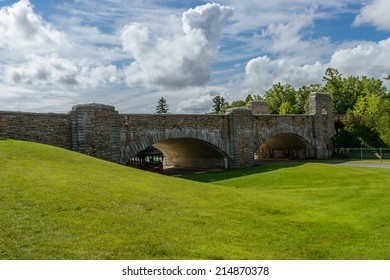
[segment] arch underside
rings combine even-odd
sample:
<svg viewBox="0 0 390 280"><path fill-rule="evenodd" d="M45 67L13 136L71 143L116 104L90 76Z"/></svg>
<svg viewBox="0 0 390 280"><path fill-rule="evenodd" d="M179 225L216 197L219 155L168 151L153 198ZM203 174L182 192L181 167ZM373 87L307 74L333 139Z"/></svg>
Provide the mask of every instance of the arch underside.
<svg viewBox="0 0 390 280"><path fill-rule="evenodd" d="M296 134L290 133L281 133L271 137L259 146L255 153L255 159L279 158L290 159L304 159L310 157L310 153L309 144L305 139L300 136Z"/></svg>
<svg viewBox="0 0 390 280"><path fill-rule="evenodd" d="M221 168L225 169L228 168L228 157L225 152L214 145L206 141L198 139L186 137L181 138L176 138L163 140L153 143L154 141L144 145L137 145L142 147L142 149L137 149L137 152L132 155L127 155L127 159L123 160L125 162L131 158L149 147L154 147L163 153L165 164L177 168L209 169L212 168Z"/></svg>
<svg viewBox="0 0 390 280"><path fill-rule="evenodd" d="M177 139L173 139L161 141L152 145L163 153L168 164L175 167L186 168L199 168L203 169L216 168L227 168L227 156L220 150L211 144L201 140L189 138L181 138Z"/></svg>

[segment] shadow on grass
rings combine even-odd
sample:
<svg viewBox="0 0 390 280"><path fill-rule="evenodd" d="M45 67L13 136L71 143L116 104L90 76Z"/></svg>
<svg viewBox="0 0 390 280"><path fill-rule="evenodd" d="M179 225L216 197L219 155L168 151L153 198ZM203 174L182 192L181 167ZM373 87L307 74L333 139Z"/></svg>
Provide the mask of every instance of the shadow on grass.
<svg viewBox="0 0 390 280"><path fill-rule="evenodd" d="M305 164L307 162L291 162L287 163L267 163L257 166L247 168L239 169L232 169L220 171L209 171L199 174L183 174L182 178L194 181L207 183L220 181L235 178L242 177L255 174L270 172L275 171L281 169L290 168L300 166Z"/></svg>

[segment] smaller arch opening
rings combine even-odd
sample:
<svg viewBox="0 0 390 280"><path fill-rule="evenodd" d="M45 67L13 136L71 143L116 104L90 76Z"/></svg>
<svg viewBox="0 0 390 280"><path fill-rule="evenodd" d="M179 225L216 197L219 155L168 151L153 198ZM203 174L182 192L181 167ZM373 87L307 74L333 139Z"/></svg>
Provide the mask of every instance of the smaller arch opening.
<svg viewBox="0 0 390 280"><path fill-rule="evenodd" d="M290 160L295 159L305 159L310 157L310 152L308 143L301 137L295 134L287 133L283 133L274 136L270 138L265 142L259 146L254 155L255 161L259 161L279 159L286 159Z"/></svg>

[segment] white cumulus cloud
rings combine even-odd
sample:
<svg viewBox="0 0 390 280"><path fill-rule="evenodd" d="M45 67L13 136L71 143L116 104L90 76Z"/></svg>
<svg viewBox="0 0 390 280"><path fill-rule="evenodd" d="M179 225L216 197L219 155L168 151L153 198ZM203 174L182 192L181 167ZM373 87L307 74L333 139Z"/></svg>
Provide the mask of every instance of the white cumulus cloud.
<svg viewBox="0 0 390 280"><path fill-rule="evenodd" d="M182 19L182 24L183 32L167 37L159 37L155 35L146 27L137 23L132 23L128 25L123 29L121 37L123 42L123 49L131 54L135 61L131 64L127 70L127 83L131 85L137 84L158 86L168 88L183 88L189 86L200 86L206 84L210 78L210 65L218 59L218 47L221 36L221 31L223 24L232 14L233 9L214 3L197 7L189 10L184 13Z"/></svg>
<svg viewBox="0 0 390 280"><path fill-rule="evenodd" d="M382 77L387 75L390 70L390 38L377 42L367 42L359 44L355 47L347 48L339 50L334 53L328 66L336 68L346 75L365 75L375 77Z"/></svg>
<svg viewBox="0 0 390 280"><path fill-rule="evenodd" d="M177 111L180 113L190 113L199 114L208 113L212 111L213 102L213 98L218 95L225 98L227 101L228 95L224 88L209 88L211 89L205 92L201 92L197 94L193 93L193 94L198 96L179 102Z"/></svg>
<svg viewBox="0 0 390 280"><path fill-rule="evenodd" d="M363 42L353 47L345 48L341 48L335 51L329 60L324 62L319 61L312 63L304 63L298 60L293 56L289 56L273 59L266 55L255 58L251 60L246 64L245 73L245 84L249 87L264 92L277 82L288 83L295 87L321 82L326 69L330 67L338 69L344 76L354 75L355 76L384 77L389 73L390 65L390 38L377 42Z"/></svg>
<svg viewBox="0 0 390 280"><path fill-rule="evenodd" d="M256 58L249 61L246 66L245 71L246 76L245 81L246 86L258 90L263 93L270 88L274 84L279 83L288 83L295 87L299 87L306 84L317 83L321 81L321 76L324 72L324 66L319 62L312 64L304 64L300 65L292 58L282 58L273 60L267 56L263 56Z"/></svg>
<svg viewBox="0 0 390 280"><path fill-rule="evenodd" d="M60 58L56 55L47 55L45 56L31 56L29 60L19 65L10 65L5 67L5 80L7 84L24 84L37 86L50 84L75 85L78 83L76 77L78 68L70 61L66 59Z"/></svg>
<svg viewBox="0 0 390 280"><path fill-rule="evenodd" d="M6 85L15 86L23 86L29 89L36 88L49 91L53 88L72 88L77 89L95 88L104 84L117 82L121 80L117 67L111 64L105 65L98 61L95 53L90 53L91 58L85 55L80 58L80 53L86 54L82 47L69 40L65 33L58 31L34 12L32 4L27 0L21 0L10 6L6 6L0 9L0 61L6 61L0 65L0 81ZM103 60L103 53L100 60ZM31 92L26 89L26 93Z"/></svg>
<svg viewBox="0 0 390 280"><path fill-rule="evenodd" d="M390 31L390 18L389 14L390 8L390 0L372 0L366 5L361 9L360 14L356 18L354 22L355 25L370 24L374 25L377 28L383 30Z"/></svg>
<svg viewBox="0 0 390 280"><path fill-rule="evenodd" d="M28 0L22 0L10 6L8 6L0 9L0 47L19 51L20 52L29 54L34 53L44 53L55 50L68 44L65 34L56 30L42 20L38 15L33 12L32 6Z"/></svg>
<svg viewBox="0 0 390 280"><path fill-rule="evenodd" d="M77 64L71 60L60 57L56 54L49 54L51 55L39 56L32 56L24 63L17 65L9 65L4 68L4 77L3 79L6 84L13 85L23 84L33 86L53 86L74 87L85 88L90 87L94 88L102 84L116 82L118 72L116 67L112 65L106 66L92 66L81 64Z"/></svg>
<svg viewBox="0 0 390 280"><path fill-rule="evenodd" d="M233 15L233 10L229 7L219 5L215 3L211 4L210 3L205 5L190 9L184 13L182 18L183 24L183 29L186 34L189 34L194 31L198 30L202 32L206 38L210 43L218 43L221 38L221 30L223 25L225 21Z"/></svg>

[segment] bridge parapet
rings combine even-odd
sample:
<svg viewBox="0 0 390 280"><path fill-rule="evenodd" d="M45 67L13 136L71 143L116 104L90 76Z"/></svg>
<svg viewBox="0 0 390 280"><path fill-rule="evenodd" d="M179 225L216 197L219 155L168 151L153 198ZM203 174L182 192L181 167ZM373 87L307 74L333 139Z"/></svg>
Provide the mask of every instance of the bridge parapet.
<svg viewBox="0 0 390 280"><path fill-rule="evenodd" d="M70 124L70 119L69 114L40 113L10 112L4 111L0 113L0 137L3 137L21 140L31 141L55 146L67 149L71 149Z"/></svg>

